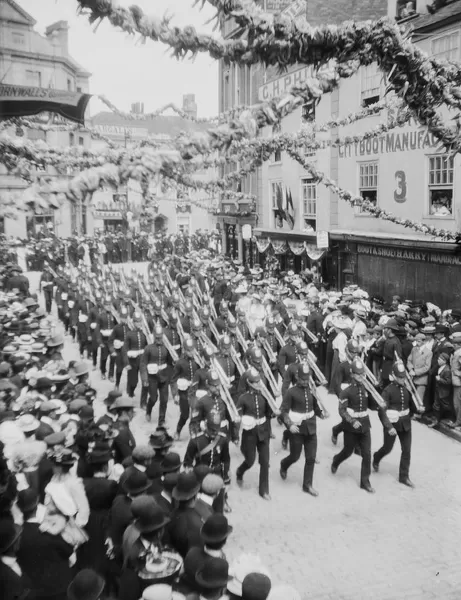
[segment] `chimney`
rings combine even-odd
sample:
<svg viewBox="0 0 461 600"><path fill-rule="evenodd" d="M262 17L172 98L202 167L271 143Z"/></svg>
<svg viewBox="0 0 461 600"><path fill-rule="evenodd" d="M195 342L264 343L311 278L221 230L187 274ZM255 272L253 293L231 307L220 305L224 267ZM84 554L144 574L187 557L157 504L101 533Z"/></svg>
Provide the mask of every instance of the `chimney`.
<svg viewBox="0 0 461 600"><path fill-rule="evenodd" d="M188 116L196 118L197 116L197 105L195 102L195 94L186 94L184 95L183 96L183 110Z"/></svg>
<svg viewBox="0 0 461 600"><path fill-rule="evenodd" d="M138 102L131 104L131 112L134 114L140 115L144 114L144 103Z"/></svg>
<svg viewBox="0 0 461 600"><path fill-rule="evenodd" d="M68 23L69 22L61 20L47 27L45 33L47 38L55 45L60 48L62 56L68 56L68 32L69 28Z"/></svg>

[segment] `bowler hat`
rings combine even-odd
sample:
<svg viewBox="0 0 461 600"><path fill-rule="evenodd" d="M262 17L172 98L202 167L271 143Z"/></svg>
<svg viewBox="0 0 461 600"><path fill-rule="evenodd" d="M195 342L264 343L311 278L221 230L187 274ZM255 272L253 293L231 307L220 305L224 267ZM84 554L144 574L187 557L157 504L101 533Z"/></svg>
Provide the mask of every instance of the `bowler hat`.
<svg viewBox="0 0 461 600"><path fill-rule="evenodd" d="M271 588L271 580L267 575L260 573L249 573L244 579L242 583L242 600L266 600L269 595Z"/></svg>
<svg viewBox="0 0 461 600"><path fill-rule="evenodd" d="M169 435L165 429L158 428L154 433L150 435L149 442L153 449L165 449L171 447L173 444L173 438Z"/></svg>
<svg viewBox="0 0 461 600"><path fill-rule="evenodd" d="M208 474L212 473L212 469L207 465L201 464L194 466L194 472L196 476L199 483L202 483L204 479Z"/></svg>
<svg viewBox="0 0 461 600"><path fill-rule="evenodd" d="M208 589L217 589L226 587L229 580L229 567L228 563L225 559L212 557L205 561L194 577L196 581L201 587Z"/></svg>
<svg viewBox="0 0 461 600"><path fill-rule="evenodd" d="M185 501L189 500L195 496L198 492L200 488L200 484L197 479L196 475L192 472L188 473L180 473L177 483L175 487L172 492L172 497L176 500L181 501Z"/></svg>
<svg viewBox="0 0 461 600"><path fill-rule="evenodd" d="M77 398L77 399L71 401L68 405L68 412L71 414L78 414L79 412L82 408L83 407L88 405L87 401L81 398Z"/></svg>
<svg viewBox="0 0 461 600"><path fill-rule="evenodd" d="M30 512L38 506L39 500L38 495L33 488L27 488L18 492L17 504L22 513L26 513Z"/></svg>
<svg viewBox="0 0 461 600"><path fill-rule="evenodd" d="M124 394L118 390L110 390L106 398L104 399L104 403L109 406L113 405L114 402Z"/></svg>
<svg viewBox="0 0 461 600"><path fill-rule="evenodd" d="M128 397L120 396L122 397L117 398L110 408L112 410L123 410L134 409L136 406L134 400Z"/></svg>
<svg viewBox="0 0 461 600"><path fill-rule="evenodd" d="M105 450L106 449L93 449L88 455L87 460L89 464L97 465L104 464L108 463L111 459L111 454L109 449Z"/></svg>
<svg viewBox="0 0 461 600"><path fill-rule="evenodd" d="M219 513L215 513L208 518L203 525L200 533L201 537L205 543L219 543L225 540L233 530L232 526L229 526L227 518L223 515Z"/></svg>
<svg viewBox="0 0 461 600"><path fill-rule="evenodd" d="M5 554L18 539L21 534L22 530L21 526L14 524L13 520L7 519L2 519L0 522L0 554Z"/></svg>
<svg viewBox="0 0 461 600"><path fill-rule="evenodd" d="M62 449L62 450L54 453L50 455L50 459L57 465L62 466L71 466L75 463L76 459L74 455L71 450L67 449Z"/></svg>
<svg viewBox="0 0 461 600"><path fill-rule="evenodd" d="M435 326L435 333L440 333L445 334L448 332L448 328L446 325L439 323L438 322Z"/></svg>
<svg viewBox="0 0 461 600"><path fill-rule="evenodd" d="M74 366L73 369L77 377L83 376L89 372L89 367L87 363L83 361L79 361L81 362L77 362Z"/></svg>
<svg viewBox="0 0 461 600"><path fill-rule="evenodd" d="M164 490L165 490L169 493L173 492L172 491L175 487L177 483L179 475L179 472L173 472L171 473L167 473L163 478L163 484Z"/></svg>
<svg viewBox="0 0 461 600"><path fill-rule="evenodd" d="M138 495L148 490L151 484L148 480L147 476L143 473L136 469L130 474L122 485L123 490L130 495Z"/></svg>
<svg viewBox="0 0 461 600"><path fill-rule="evenodd" d="M172 452L168 452L164 457L161 465L163 473L168 473L172 472L179 471L181 464L181 459L178 453Z"/></svg>
<svg viewBox="0 0 461 600"><path fill-rule="evenodd" d="M138 517L136 520L136 528L142 533L149 533L157 531L170 522L170 518L166 516L162 509L154 503L145 506L140 512L138 509Z"/></svg>
<svg viewBox="0 0 461 600"><path fill-rule="evenodd" d="M105 585L104 579L91 569L83 569L78 573L70 584L67 589L67 596L68 600L98 600L103 592Z"/></svg>

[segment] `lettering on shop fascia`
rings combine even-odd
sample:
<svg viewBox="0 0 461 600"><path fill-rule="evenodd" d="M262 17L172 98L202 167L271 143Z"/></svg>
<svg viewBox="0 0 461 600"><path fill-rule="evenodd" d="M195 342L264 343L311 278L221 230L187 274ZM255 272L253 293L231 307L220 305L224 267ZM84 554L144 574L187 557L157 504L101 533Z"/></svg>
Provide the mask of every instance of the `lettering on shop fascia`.
<svg viewBox="0 0 461 600"><path fill-rule="evenodd" d="M422 251L416 251L393 248L385 247L380 247L357 244L357 254L382 257L385 258L391 258L445 265L452 265L461 266L461 257L449 254L434 253Z"/></svg>
<svg viewBox="0 0 461 600"><path fill-rule="evenodd" d="M423 130L394 133L389 133L385 135L360 141L348 143L338 147L339 158L348 158L354 156L362 156L366 155L399 152L429 148L439 145L439 143L433 135Z"/></svg>

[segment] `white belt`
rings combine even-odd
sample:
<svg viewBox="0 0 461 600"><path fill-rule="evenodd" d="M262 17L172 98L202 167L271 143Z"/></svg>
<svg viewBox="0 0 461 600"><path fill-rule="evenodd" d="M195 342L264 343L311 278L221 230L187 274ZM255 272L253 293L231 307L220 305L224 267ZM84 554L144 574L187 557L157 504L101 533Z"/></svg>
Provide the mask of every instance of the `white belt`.
<svg viewBox="0 0 461 600"><path fill-rule="evenodd" d="M190 387L191 383L192 382L184 378L179 378L177 382L178 390L183 391L187 390Z"/></svg>
<svg viewBox="0 0 461 600"><path fill-rule="evenodd" d="M113 342L113 344L114 348L118 350L119 349L123 347L124 343L122 340L116 339Z"/></svg>
<svg viewBox="0 0 461 600"><path fill-rule="evenodd" d="M93 323L90 323L90 327L92 330L96 329L97 324L95 322L91 322Z"/></svg>
<svg viewBox="0 0 461 600"><path fill-rule="evenodd" d="M61 299L63 300L67 300L68 298L68 294L66 293L62 293L61 295Z"/></svg>
<svg viewBox="0 0 461 600"><path fill-rule="evenodd" d="M88 316L84 314L80 314L82 315L79 315L78 319L80 323L86 323L88 319Z"/></svg>
<svg viewBox="0 0 461 600"><path fill-rule="evenodd" d="M347 408L347 413L348 411L349 415L355 418L363 418L368 416L368 410L357 412L349 408Z"/></svg>
<svg viewBox="0 0 461 600"><path fill-rule="evenodd" d="M101 334L106 337L109 337L112 333L113 330L111 329L103 329L105 330L101 330Z"/></svg>
<svg viewBox="0 0 461 600"><path fill-rule="evenodd" d="M47 287L53 285L53 282L45 282L41 285L43 285L43 287Z"/></svg>
<svg viewBox="0 0 461 600"><path fill-rule="evenodd" d="M75 304L75 301L71 300L68 301L68 306L69 308L73 308Z"/></svg>
<svg viewBox="0 0 461 600"><path fill-rule="evenodd" d="M127 352L128 357L133 358L135 358L141 355L145 351L141 350L131 350Z"/></svg>
<svg viewBox="0 0 461 600"><path fill-rule="evenodd" d="M259 419L257 419L254 417L248 415L244 415L242 418L242 428L245 430L250 430L256 427L256 426L264 424L266 421L266 417L263 417Z"/></svg>
<svg viewBox="0 0 461 600"><path fill-rule="evenodd" d="M177 344L172 347L176 350L179 350L181 348L180 344Z"/></svg>
<svg viewBox="0 0 461 600"><path fill-rule="evenodd" d="M288 415L290 419L295 425L299 425L300 424L305 420L311 419L314 415L315 414L313 410L306 413L301 413L293 411L290 410L288 414Z"/></svg>
<svg viewBox="0 0 461 600"><path fill-rule="evenodd" d="M154 375L158 373L160 371L166 369L167 365L166 363L164 364L159 365L155 363L151 363L147 365L147 370L150 375Z"/></svg>
<svg viewBox="0 0 461 600"><path fill-rule="evenodd" d="M207 395L207 390L202 390L198 389L196 393L197 398L199 398L199 399Z"/></svg>
<svg viewBox="0 0 461 600"><path fill-rule="evenodd" d="M398 422L399 418L402 417L408 416L410 412L409 409L407 409L402 411L392 410L387 410L386 413L388 418L391 423L394 423Z"/></svg>
<svg viewBox="0 0 461 600"><path fill-rule="evenodd" d="M223 427L228 427L229 423L227 419L223 420L222 419L220 426Z"/></svg>

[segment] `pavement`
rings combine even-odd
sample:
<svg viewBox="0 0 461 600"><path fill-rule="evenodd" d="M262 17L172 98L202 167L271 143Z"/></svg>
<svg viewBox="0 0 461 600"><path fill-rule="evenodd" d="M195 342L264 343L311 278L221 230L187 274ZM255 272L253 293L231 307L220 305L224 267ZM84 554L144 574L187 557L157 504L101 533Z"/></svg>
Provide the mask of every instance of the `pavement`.
<svg viewBox="0 0 461 600"><path fill-rule="evenodd" d="M436 599L453 600L461 598L461 480L459 476L461 445L441 433L413 421L412 463L410 473L416 489L407 488L397 482L400 449L398 440L392 453L382 461L379 474L372 473L371 481L377 493L372 496L359 488L360 458L354 455L333 475L330 470L332 456L341 449L342 436L335 448L331 441L331 426L338 422L337 399L320 387L320 394L332 416L327 420L318 422L318 464L315 469L314 486L321 494L316 499L301 491L303 463L302 459L289 470L287 481L282 481L279 475L279 462L286 454L281 445L282 428L274 422L275 439L271 441L271 502L264 501L257 493L258 465L246 474L243 490L235 485L235 470L241 460L240 450L232 444L231 453L232 483L229 492L229 502L233 510L227 517L235 529L225 548L230 562L244 553L258 554L270 572L273 583L288 583L299 591L303 599L328 600L427 600ZM131 427L138 443L145 443L156 426L158 412L154 407L152 423L146 422L143 411L137 410ZM97 416L104 412L102 401L114 384L102 380L98 371L91 373L91 383L99 391L95 409ZM372 414L372 448L375 452L382 443L382 428L376 415ZM170 400L167 415L167 425L174 431L179 408ZM77 346L67 338L64 355L66 360L79 359ZM173 448L182 456L187 444L187 433ZM120 387L125 390L125 376ZM139 402L139 387L135 394Z"/></svg>

